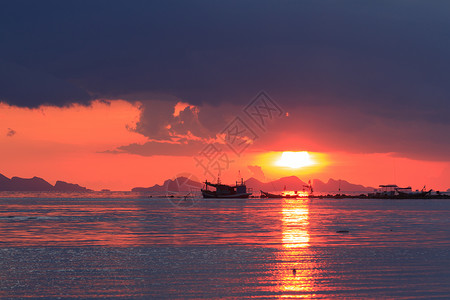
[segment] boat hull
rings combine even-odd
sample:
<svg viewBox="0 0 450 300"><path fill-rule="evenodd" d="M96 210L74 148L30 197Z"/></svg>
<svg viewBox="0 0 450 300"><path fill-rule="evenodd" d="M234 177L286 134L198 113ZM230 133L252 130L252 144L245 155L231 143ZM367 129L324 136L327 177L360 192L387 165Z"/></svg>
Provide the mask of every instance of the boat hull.
<svg viewBox="0 0 450 300"><path fill-rule="evenodd" d="M248 197L252 194L250 193L244 193L228 194L219 194L219 195L214 191L202 190L203 199L204 198L224 198L228 199L239 198L250 198Z"/></svg>
<svg viewBox="0 0 450 300"><path fill-rule="evenodd" d="M294 195L288 194L284 195L268 193L261 190L261 198L298 198L305 197L307 196L302 196L295 194Z"/></svg>
<svg viewBox="0 0 450 300"><path fill-rule="evenodd" d="M285 198L282 195L269 193L267 192L265 192L261 190L260 193L261 191L261 198Z"/></svg>

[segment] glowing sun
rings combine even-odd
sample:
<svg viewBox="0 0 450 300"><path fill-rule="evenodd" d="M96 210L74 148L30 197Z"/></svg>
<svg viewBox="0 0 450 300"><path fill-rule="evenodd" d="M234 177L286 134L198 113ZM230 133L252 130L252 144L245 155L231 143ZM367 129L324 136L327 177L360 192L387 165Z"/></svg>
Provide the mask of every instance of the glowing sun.
<svg viewBox="0 0 450 300"><path fill-rule="evenodd" d="M304 151L298 152L294 152L288 151L282 153L281 157L276 163L277 166L294 168L294 169L313 165L315 163L314 162L311 158L308 152Z"/></svg>

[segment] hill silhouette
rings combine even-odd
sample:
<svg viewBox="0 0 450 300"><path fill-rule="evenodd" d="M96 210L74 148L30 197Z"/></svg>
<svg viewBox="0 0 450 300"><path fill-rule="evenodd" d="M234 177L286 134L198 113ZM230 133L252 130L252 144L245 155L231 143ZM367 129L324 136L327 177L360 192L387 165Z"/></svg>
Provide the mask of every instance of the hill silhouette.
<svg viewBox="0 0 450 300"><path fill-rule="evenodd" d="M290 176L288 177L284 177L277 180L264 183L252 177L246 181L248 187L253 189L254 192L259 192L260 190L267 191L282 191L286 187L287 190L302 190L305 184L306 186L307 184L295 176Z"/></svg>
<svg viewBox="0 0 450 300"><path fill-rule="evenodd" d="M57 181L54 186L49 183L43 179L39 177L28 178L14 177L10 179L2 174L0 174L0 191L32 191L49 192L53 191L62 192L86 192L90 190L77 184L68 183L63 181Z"/></svg>
<svg viewBox="0 0 450 300"><path fill-rule="evenodd" d="M245 181L248 188L252 188L254 193L257 193L261 190L271 192L282 191L286 187L287 190L303 190L307 184L307 183L295 176L288 176L290 177L285 177L269 182L262 182L257 179L252 177ZM157 184L150 187L136 187L131 190L134 192L166 192L170 191L175 192L185 192L195 190L199 190L203 184L185 177L177 177L179 178L166 180L161 186ZM367 187L357 184L353 184L344 180L329 179L327 183L317 179L312 180L314 192L324 193L329 192L337 193L340 185L341 192L369 192L373 191L373 187ZM230 182L229 184L234 184Z"/></svg>
<svg viewBox="0 0 450 300"><path fill-rule="evenodd" d="M134 192L190 192L193 190L198 190L202 187L202 183L195 181L185 177L180 177L173 179L169 179L165 181L162 186L157 184L153 186L145 188L146 187L136 187L131 190Z"/></svg>
<svg viewBox="0 0 450 300"><path fill-rule="evenodd" d="M54 187L49 183L43 179L38 177L28 178L12 177L9 182L9 190L14 191L49 191L53 190Z"/></svg>
<svg viewBox="0 0 450 300"><path fill-rule="evenodd" d="M330 178L327 183L322 182L321 180L315 179L312 181L313 183L314 190L318 192L338 192L339 190L342 192L373 192L374 188L372 187L366 187L362 185L357 184L353 184L345 180L338 180L332 179Z"/></svg>
<svg viewBox="0 0 450 300"><path fill-rule="evenodd" d="M57 181L55 184L54 189L55 191L68 192L84 192L91 191L91 190L81 186L77 184L68 183L63 181Z"/></svg>
<svg viewBox="0 0 450 300"><path fill-rule="evenodd" d="M69 183L62 181L57 181L54 186L49 183L45 180L39 177L27 178L15 177L9 178L0 173L0 191L29 191L86 192L93 191L77 184ZM264 182L252 177L245 181L248 188L252 188L255 194L261 190L268 192L277 192L282 191L286 187L287 190L303 190L307 183L295 176L283 177L274 181ZM199 190L204 184L186 177L181 176L177 178L165 180L161 186L157 184L149 187L136 187L131 190L134 192L190 192L194 190ZM318 179L311 180L314 191L320 193L338 193L340 188L340 193L353 192L372 192L375 188L351 183L345 180L337 180L330 178L326 183ZM449 188L446 192L450 192ZM229 184L233 184L231 181Z"/></svg>
<svg viewBox="0 0 450 300"><path fill-rule="evenodd" d="M289 177L284 177L274 181L264 183L254 178L250 178L250 179L246 181L248 187L253 188L254 191L260 191L258 190L269 191L283 191L285 186L287 190L303 190L308 184L301 180L295 176L291 176ZM372 192L374 189L371 187L366 187L362 185L357 184L353 184L347 181L343 180L336 180L330 178L327 183L317 179L312 180L312 184L314 192L324 193L327 192L338 192L340 187L340 192Z"/></svg>

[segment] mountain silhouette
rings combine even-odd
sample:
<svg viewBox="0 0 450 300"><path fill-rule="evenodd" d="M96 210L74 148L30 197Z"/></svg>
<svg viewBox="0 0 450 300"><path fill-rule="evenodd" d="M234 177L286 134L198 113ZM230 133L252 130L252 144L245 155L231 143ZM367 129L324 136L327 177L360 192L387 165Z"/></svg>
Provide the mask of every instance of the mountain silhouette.
<svg viewBox="0 0 450 300"><path fill-rule="evenodd" d="M283 191L285 186L287 190L300 190L307 189L308 184L301 180L295 176L291 176L289 177L284 177L277 180L266 183L263 183L255 178L251 178L246 181L248 187L253 188L254 192L261 190L266 191ZM312 180L312 185L314 192L324 193L325 192L338 192L340 187L340 192L372 192L374 189L371 187L366 187L362 185L357 184L353 184L345 180L341 180L329 179L327 183L317 179Z"/></svg>
<svg viewBox="0 0 450 300"><path fill-rule="evenodd" d="M88 189L77 184L68 183L63 181L57 181L55 185L53 190L63 192L83 192L92 191Z"/></svg>
<svg viewBox="0 0 450 300"><path fill-rule="evenodd" d="M10 179L5 176L2 174L0 174L0 190L3 186L7 187L5 186L9 185Z"/></svg>
<svg viewBox="0 0 450 300"><path fill-rule="evenodd" d="M0 191L38 191L49 192L53 191L64 192L86 192L91 190L80 186L76 184L67 183L63 181L56 181L55 187L43 179L38 177L29 178L13 177L10 179L0 173Z"/></svg>
<svg viewBox="0 0 450 300"><path fill-rule="evenodd" d="M357 184L353 184L345 180L341 180L329 179L327 183L322 182L321 180L315 179L312 181L313 185L314 191L321 192L338 192L340 191L344 193L347 192L373 192L374 188L370 187L366 187L362 185Z"/></svg>
<svg viewBox="0 0 450 300"><path fill-rule="evenodd" d="M290 176L288 177L284 177L277 180L264 183L252 177L246 181L247 187L252 188L254 192L259 192L260 190L267 191L282 191L286 186L286 190L302 190L307 184L295 176Z"/></svg>
<svg viewBox="0 0 450 300"><path fill-rule="evenodd" d="M38 177L28 178L12 177L9 182L9 190L12 191L52 191L54 187L49 183L43 179Z"/></svg>
<svg viewBox="0 0 450 300"><path fill-rule="evenodd" d="M62 181L57 181L54 186L43 179L39 177L27 178L15 177L9 178L0 173L0 191L38 191L77 192L86 192L93 191L77 184L69 183ZM304 189L307 184L295 176L290 176L267 182L262 182L257 179L252 177L245 181L248 188L252 188L254 193L258 193L261 190L268 192L277 192L282 191L286 186L286 190L295 190L299 191ZM200 190L204 183L185 177L181 176L177 178L165 180L161 186L157 184L150 187L136 187L131 190L134 192L191 192L195 190ZM337 180L330 178L326 183L318 179L312 179L313 192L324 193L368 192L372 192L375 188L351 183L345 180ZM446 192L450 192L449 188Z"/></svg>
<svg viewBox="0 0 450 300"><path fill-rule="evenodd" d="M285 187L288 190L300 191L307 188L307 183L295 176L289 176L265 183L253 177L245 181L247 187L253 189L253 193L257 193L261 190L268 192L276 192L283 191ZM179 177L173 180L171 179L165 181L161 186L157 184L150 187L136 187L131 190L134 192L188 192L194 190L199 190L203 185L202 183L183 177ZM353 184L344 180L329 179L327 183L317 179L312 180L314 192L324 193L323 192L337 193L339 189L339 185L342 193L349 192L372 192L373 188L357 184ZM225 181L224 184L228 184ZM233 184L231 181L229 184Z"/></svg>
<svg viewBox="0 0 450 300"><path fill-rule="evenodd" d="M162 186L157 184L151 187L136 187L131 190L134 192L190 192L194 190L200 190L203 184L185 177L179 177L173 180L171 179L165 181Z"/></svg>

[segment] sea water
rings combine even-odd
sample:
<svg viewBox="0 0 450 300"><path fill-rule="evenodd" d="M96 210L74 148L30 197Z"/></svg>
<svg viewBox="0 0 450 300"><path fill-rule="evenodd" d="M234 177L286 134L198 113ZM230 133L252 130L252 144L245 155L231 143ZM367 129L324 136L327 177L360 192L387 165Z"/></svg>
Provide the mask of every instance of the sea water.
<svg viewBox="0 0 450 300"><path fill-rule="evenodd" d="M316 299L345 298L450 299L450 200L318 199L247 199L231 200L183 198L158 198L129 193L66 194L2 193L0 197L0 297L9 298L41 297L54 298L62 297L77 298L105 297L155 299L197 298L262 299L287 298L311 298Z"/></svg>

